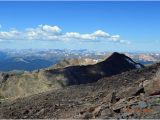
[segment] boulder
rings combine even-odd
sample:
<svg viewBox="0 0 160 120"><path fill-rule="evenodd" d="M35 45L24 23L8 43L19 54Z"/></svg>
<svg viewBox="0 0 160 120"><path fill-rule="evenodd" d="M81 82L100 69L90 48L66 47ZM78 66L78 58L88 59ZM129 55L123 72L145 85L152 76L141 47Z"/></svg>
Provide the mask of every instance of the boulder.
<svg viewBox="0 0 160 120"><path fill-rule="evenodd" d="M155 79L151 81L147 81L147 84L144 85L144 88L145 94L153 96L151 95L160 95L160 79Z"/></svg>

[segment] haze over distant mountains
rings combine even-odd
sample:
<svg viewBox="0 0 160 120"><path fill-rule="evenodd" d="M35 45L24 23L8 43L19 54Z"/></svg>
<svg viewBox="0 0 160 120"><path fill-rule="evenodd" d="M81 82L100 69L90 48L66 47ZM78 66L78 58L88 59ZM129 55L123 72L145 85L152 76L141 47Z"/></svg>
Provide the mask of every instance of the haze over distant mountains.
<svg viewBox="0 0 160 120"><path fill-rule="evenodd" d="M66 60L70 59L71 66L74 61L71 60L72 59L76 59L79 61L79 65L82 61L83 65L86 61L87 64L89 60L91 63L95 63L103 60L108 57L111 53L112 52L98 52L86 50L61 50L57 49L43 50L23 49L25 50L9 50L5 49L7 50L1 50L0 53L0 71L13 71L18 70L31 71L43 68L49 67L54 65L65 59ZM134 60L143 64L149 64L154 63L160 60L160 53L125 53L126 55L130 57ZM60 63L63 67L62 62Z"/></svg>

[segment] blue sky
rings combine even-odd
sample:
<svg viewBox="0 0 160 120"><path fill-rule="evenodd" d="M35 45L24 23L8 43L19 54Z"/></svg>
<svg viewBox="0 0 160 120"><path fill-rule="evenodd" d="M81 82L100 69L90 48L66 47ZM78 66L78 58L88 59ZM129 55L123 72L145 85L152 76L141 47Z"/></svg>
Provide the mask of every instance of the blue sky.
<svg viewBox="0 0 160 120"><path fill-rule="evenodd" d="M22 49L26 48L45 49L49 48L58 49L85 49L103 51L160 51L159 44L160 46L160 2L0 2L0 48L13 48Z"/></svg>

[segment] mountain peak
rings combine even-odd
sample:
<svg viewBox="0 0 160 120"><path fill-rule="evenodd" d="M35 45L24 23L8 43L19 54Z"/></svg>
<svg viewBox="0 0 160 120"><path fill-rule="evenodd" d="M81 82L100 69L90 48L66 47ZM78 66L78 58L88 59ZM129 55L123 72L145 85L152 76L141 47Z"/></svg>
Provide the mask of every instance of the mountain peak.
<svg viewBox="0 0 160 120"><path fill-rule="evenodd" d="M127 58L131 59L129 57L124 54L118 53L119 52L116 52L112 53L110 57L107 59L111 59L112 57L112 59L123 58Z"/></svg>
<svg viewBox="0 0 160 120"><path fill-rule="evenodd" d="M118 55L116 56L120 55L124 55L122 54L117 52L113 52L112 55Z"/></svg>
<svg viewBox="0 0 160 120"><path fill-rule="evenodd" d="M118 67L127 68L128 66L129 69L142 68L145 66L141 64L134 61L129 57L124 54L118 53L119 52L114 52L113 54L104 61L103 62L103 63L112 65L112 67Z"/></svg>

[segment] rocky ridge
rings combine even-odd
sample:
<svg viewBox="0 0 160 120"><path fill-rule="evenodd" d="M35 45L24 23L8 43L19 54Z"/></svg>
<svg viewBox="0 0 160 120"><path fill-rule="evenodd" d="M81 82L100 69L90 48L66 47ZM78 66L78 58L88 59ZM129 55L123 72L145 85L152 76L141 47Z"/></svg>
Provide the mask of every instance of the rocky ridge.
<svg viewBox="0 0 160 120"><path fill-rule="evenodd" d="M92 118L151 118L160 118L160 89L158 89L160 86L160 76L158 71L160 68L160 63L140 69L131 70L117 75L102 78L96 82L83 85L75 85L63 88L56 91L52 91L39 94L35 95L25 98L18 99L14 101L8 101L1 103L0 112L0 118L31 118L77 118L85 119Z"/></svg>
<svg viewBox="0 0 160 120"><path fill-rule="evenodd" d="M16 98L29 96L35 94L52 90L62 89L63 87L73 85L77 85L91 83L95 82L104 77L107 77L122 73L123 72L128 71L130 70L144 67L144 66L140 64L135 62L131 59L123 54L117 53L115 52L109 57L105 60L96 64L90 65L81 65L64 67L56 69L55 68L45 69L38 70L33 72L15 73L1 73L0 78L0 97L3 99L9 98L10 99L16 99Z"/></svg>

